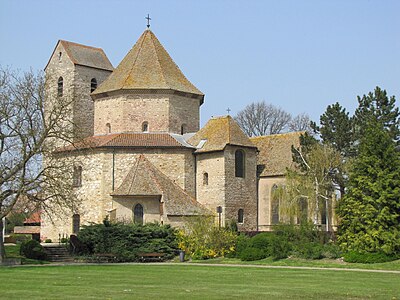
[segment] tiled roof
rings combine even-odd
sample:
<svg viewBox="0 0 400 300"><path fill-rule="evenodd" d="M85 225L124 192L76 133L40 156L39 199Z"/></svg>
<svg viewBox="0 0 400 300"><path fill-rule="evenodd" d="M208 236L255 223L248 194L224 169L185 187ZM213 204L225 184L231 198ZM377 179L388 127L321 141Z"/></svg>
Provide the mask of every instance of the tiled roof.
<svg viewBox="0 0 400 300"><path fill-rule="evenodd" d="M293 166L292 157L291 146L299 147L299 136L305 132L294 132L290 133L278 134L266 136L253 137L249 139L257 146L259 152L257 165L264 165L264 169L262 171L261 176L273 176L284 175L286 172L286 168L289 168Z"/></svg>
<svg viewBox="0 0 400 300"><path fill-rule="evenodd" d="M150 30L146 30L121 62L113 72L91 95L98 95L112 91L125 90L172 90L197 95L203 98L204 94L195 87L184 75L155 36Z"/></svg>
<svg viewBox="0 0 400 300"><path fill-rule="evenodd" d="M41 212L39 211L35 211L37 212L33 212L29 217L24 220L24 224L36 223L40 223L41 221Z"/></svg>
<svg viewBox="0 0 400 300"><path fill-rule="evenodd" d="M140 156L125 178L122 183L112 194L112 196L147 196L162 195L164 202L167 215L178 215L180 216L189 215L210 214L210 212L175 183L166 176L142 155Z"/></svg>
<svg viewBox="0 0 400 300"><path fill-rule="evenodd" d="M233 145L256 148L254 145L232 117L228 116L223 117L218 117L210 119L205 126L192 137L187 141L192 145L197 148L196 153L216 151L220 151L225 149L226 145Z"/></svg>
<svg viewBox="0 0 400 300"><path fill-rule="evenodd" d="M183 148L187 147L181 143L177 140L169 133L114 133L116 134L99 135L86 138L72 145L59 149L58 148L58 152L79 150L83 149L98 148L129 147L136 147L140 148L145 147Z"/></svg>
<svg viewBox="0 0 400 300"><path fill-rule="evenodd" d="M79 65L91 67L106 70L113 71L113 67L106 55L102 49L71 42L63 40L59 40L55 48L56 49L59 43L63 46L68 56L75 65Z"/></svg>
<svg viewBox="0 0 400 300"><path fill-rule="evenodd" d="M40 233L40 226L15 226L14 229L14 233L17 234L31 234Z"/></svg>

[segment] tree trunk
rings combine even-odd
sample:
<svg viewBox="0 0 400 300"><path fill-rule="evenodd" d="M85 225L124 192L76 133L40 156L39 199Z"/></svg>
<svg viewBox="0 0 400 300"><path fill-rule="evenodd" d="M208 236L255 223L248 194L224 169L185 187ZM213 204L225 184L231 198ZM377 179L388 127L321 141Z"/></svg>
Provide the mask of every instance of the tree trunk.
<svg viewBox="0 0 400 300"><path fill-rule="evenodd" d="M3 230L4 226L3 219L0 219L0 264L2 263L5 257L5 251L4 242L3 238L4 238L3 234Z"/></svg>

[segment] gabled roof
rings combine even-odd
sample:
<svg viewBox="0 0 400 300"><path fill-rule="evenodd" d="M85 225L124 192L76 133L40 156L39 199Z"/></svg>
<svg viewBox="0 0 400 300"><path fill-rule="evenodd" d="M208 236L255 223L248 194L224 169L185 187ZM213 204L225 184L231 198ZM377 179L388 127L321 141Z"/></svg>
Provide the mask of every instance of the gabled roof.
<svg viewBox="0 0 400 300"><path fill-rule="evenodd" d="M111 63L102 49L100 48L93 47L80 44L63 40L59 40L55 48L51 57L53 57L54 53L60 43L65 50L70 60L76 65L80 65L99 69L111 71L114 69ZM48 63L45 68L46 70Z"/></svg>
<svg viewBox="0 0 400 300"><path fill-rule="evenodd" d="M115 197L128 196L151 196L162 195L165 204L165 208L167 215L180 215L178 216L191 215L210 214L210 212L175 183L171 180L146 159L144 155L140 155L140 156L125 178L122 183L111 195Z"/></svg>
<svg viewBox="0 0 400 300"><path fill-rule="evenodd" d="M91 94L94 95L99 95L113 91L124 90L171 90L198 95L202 99L205 95L195 87L184 75L172 59L151 30L146 30L110 76Z"/></svg>
<svg viewBox="0 0 400 300"><path fill-rule="evenodd" d="M293 165L291 147L293 145L298 148L299 144L299 138L301 134L304 134L304 132L292 132L290 133L278 134L266 136L253 137L249 139L257 146L259 152L257 164L260 165L264 165L264 168L259 176L281 176L285 174L287 168L291 168Z"/></svg>
<svg viewBox="0 0 400 300"><path fill-rule="evenodd" d="M210 119L205 126L192 137L187 141L192 145L197 148L196 153L217 151L221 151L225 149L226 145L232 145L256 148L256 147L242 130L233 118L229 116L225 116L223 117L218 117Z"/></svg>
<svg viewBox="0 0 400 300"><path fill-rule="evenodd" d="M174 135L169 133L116 133L114 134L100 135L88 137L69 146L56 150L59 152L79 150L95 148L118 148L122 147L131 148L149 148L153 147L164 148L189 148L190 145L183 143L174 137Z"/></svg>

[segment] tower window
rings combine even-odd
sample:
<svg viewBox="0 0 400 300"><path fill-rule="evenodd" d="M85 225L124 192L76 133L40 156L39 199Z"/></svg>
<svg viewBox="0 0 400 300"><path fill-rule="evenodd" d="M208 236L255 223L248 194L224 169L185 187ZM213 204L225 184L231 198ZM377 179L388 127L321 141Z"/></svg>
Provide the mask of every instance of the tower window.
<svg viewBox="0 0 400 300"><path fill-rule="evenodd" d="M142 225L143 223L143 219L144 215L143 206L140 204L136 204L136 205L133 210L134 223Z"/></svg>
<svg viewBox="0 0 400 300"><path fill-rule="evenodd" d="M244 173L245 159L245 155L243 150L237 150L235 153L235 176L238 177L244 178Z"/></svg>
<svg viewBox="0 0 400 300"><path fill-rule="evenodd" d="M243 223L244 221L244 211L243 209L239 209L238 212L238 223Z"/></svg>
<svg viewBox="0 0 400 300"><path fill-rule="evenodd" d="M91 81L91 90L89 91L93 92L97 87L97 82L96 78L92 78Z"/></svg>
<svg viewBox="0 0 400 300"><path fill-rule="evenodd" d="M63 96L63 77L59 77L58 81L58 85L57 94L59 97Z"/></svg>
<svg viewBox="0 0 400 300"><path fill-rule="evenodd" d="M73 234L78 234L80 227L80 215L78 214L74 214L72 218L72 230Z"/></svg>
<svg viewBox="0 0 400 300"><path fill-rule="evenodd" d="M73 178L73 187L78 187L82 186L82 167L80 166L76 166L74 167Z"/></svg>
<svg viewBox="0 0 400 300"><path fill-rule="evenodd" d="M107 133L111 133L111 124L110 123L106 123L106 125Z"/></svg>
<svg viewBox="0 0 400 300"><path fill-rule="evenodd" d="M208 185L208 181L209 177L207 172L206 172L204 173L203 174L203 185Z"/></svg>
<svg viewBox="0 0 400 300"><path fill-rule="evenodd" d="M62 54L62 52L59 52L59 62L61 62Z"/></svg>
<svg viewBox="0 0 400 300"><path fill-rule="evenodd" d="M146 121L142 123L142 132L148 132L149 130L148 121L147 123Z"/></svg>
<svg viewBox="0 0 400 300"><path fill-rule="evenodd" d="M186 124L182 124L181 127L181 135L185 134L186 132L187 134L187 125Z"/></svg>

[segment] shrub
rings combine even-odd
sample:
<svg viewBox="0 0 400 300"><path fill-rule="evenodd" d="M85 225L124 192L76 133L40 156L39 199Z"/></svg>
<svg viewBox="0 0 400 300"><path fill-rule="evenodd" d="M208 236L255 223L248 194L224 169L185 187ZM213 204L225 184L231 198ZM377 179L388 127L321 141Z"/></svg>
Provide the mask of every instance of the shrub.
<svg viewBox="0 0 400 300"><path fill-rule="evenodd" d="M336 244L330 242L323 245L323 257L331 259L336 259L342 257L343 254L339 246Z"/></svg>
<svg viewBox="0 0 400 300"><path fill-rule="evenodd" d="M319 259L323 258L323 247L324 246L319 243L315 242L306 242L301 244L297 244L295 247L294 253L297 257L301 258L310 259Z"/></svg>
<svg viewBox="0 0 400 300"><path fill-rule="evenodd" d="M93 224L88 226L84 226L79 232L77 238L82 243L82 247L79 247L78 254L85 255L91 255L97 253L112 253L116 255L118 261L134 261L138 259L138 253L160 252L164 253L166 259L174 257L177 250L177 245L175 235L175 230L168 225L152 224L148 224L142 225L134 224L112 223L107 220L101 224Z"/></svg>
<svg viewBox="0 0 400 300"><path fill-rule="evenodd" d="M185 228L184 230L180 230L177 235L179 248L183 250L194 259L207 259L229 255L235 251L235 246L237 237L237 233L232 231L227 228L219 228L215 226L213 217L199 216L186 219Z"/></svg>
<svg viewBox="0 0 400 300"><path fill-rule="evenodd" d="M23 255L28 258L41 260L45 260L46 258L46 254L44 250L43 246L41 246L39 242L35 240L30 240L22 242L20 249L20 254Z"/></svg>
<svg viewBox="0 0 400 300"><path fill-rule="evenodd" d="M16 240L14 241L17 243L21 243L25 241L31 240L32 239L32 235L28 234L12 234L9 236Z"/></svg>
<svg viewBox="0 0 400 300"><path fill-rule="evenodd" d="M243 261L251 261L260 260L265 258L268 256L264 250L256 248L250 247L249 247L244 250L246 251L242 251L240 255L240 259Z"/></svg>
<svg viewBox="0 0 400 300"><path fill-rule="evenodd" d="M45 243L52 243L52 240L51 239L47 239L46 238Z"/></svg>
<svg viewBox="0 0 400 300"><path fill-rule="evenodd" d="M395 260L399 257L393 256L391 256L384 253L363 253L352 251L350 251L344 254L344 261L352 263L379 263L391 261Z"/></svg>
<svg viewBox="0 0 400 300"><path fill-rule="evenodd" d="M68 243L69 239L64 237L62 238L61 238L60 242L63 243Z"/></svg>
<svg viewBox="0 0 400 300"><path fill-rule="evenodd" d="M289 241L289 237L284 235L275 234L271 236L270 241L270 253L273 259L277 260L289 257L292 252L292 248L293 248L292 242Z"/></svg>

